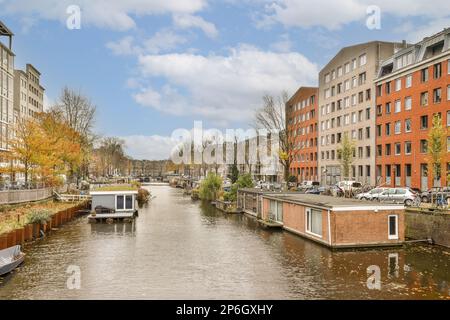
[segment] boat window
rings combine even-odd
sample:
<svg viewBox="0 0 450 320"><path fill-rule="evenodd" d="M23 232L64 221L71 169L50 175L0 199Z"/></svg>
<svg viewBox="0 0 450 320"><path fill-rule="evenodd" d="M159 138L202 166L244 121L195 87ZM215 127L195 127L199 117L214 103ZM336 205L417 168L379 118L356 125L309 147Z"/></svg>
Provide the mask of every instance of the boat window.
<svg viewBox="0 0 450 320"><path fill-rule="evenodd" d="M116 207L116 209L120 210L121 208L123 211L124 207L124 197L122 194L121 196L117 196Z"/></svg>
<svg viewBox="0 0 450 320"><path fill-rule="evenodd" d="M127 195L126 198L126 209L133 209L133 196L129 195Z"/></svg>

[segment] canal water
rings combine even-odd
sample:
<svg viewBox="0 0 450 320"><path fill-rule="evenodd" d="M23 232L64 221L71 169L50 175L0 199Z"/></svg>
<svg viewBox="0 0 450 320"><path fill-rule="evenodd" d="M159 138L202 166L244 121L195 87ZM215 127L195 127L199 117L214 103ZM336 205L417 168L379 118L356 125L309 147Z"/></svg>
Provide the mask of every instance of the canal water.
<svg viewBox="0 0 450 320"><path fill-rule="evenodd" d="M0 281L0 299L364 299L450 299L450 250L426 245L409 245L403 248L357 251L333 251L287 232L266 230L260 227L254 219L243 215L229 216L222 214L209 205L193 201L179 190L164 186L153 186L149 189L156 198L145 208L140 210L139 218L132 224L88 224L85 217L66 225L46 238L26 247L27 258L23 266Z"/></svg>

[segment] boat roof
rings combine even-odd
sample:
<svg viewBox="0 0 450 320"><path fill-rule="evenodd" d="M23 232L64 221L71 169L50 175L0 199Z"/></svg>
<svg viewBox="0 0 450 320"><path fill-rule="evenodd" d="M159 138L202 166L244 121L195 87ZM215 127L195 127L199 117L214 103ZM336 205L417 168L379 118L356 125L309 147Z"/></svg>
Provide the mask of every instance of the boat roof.
<svg viewBox="0 0 450 320"><path fill-rule="evenodd" d="M136 191L125 190L123 191L118 190L114 191L91 191L90 194L91 196L102 195L134 195L138 194L138 193L137 189Z"/></svg>
<svg viewBox="0 0 450 320"><path fill-rule="evenodd" d="M265 194L264 197L270 199L308 206L325 209L329 209L333 211L361 211L366 210L370 211L397 210L404 210L404 205L385 203L373 203L360 200L320 195L306 194L297 194L285 195Z"/></svg>

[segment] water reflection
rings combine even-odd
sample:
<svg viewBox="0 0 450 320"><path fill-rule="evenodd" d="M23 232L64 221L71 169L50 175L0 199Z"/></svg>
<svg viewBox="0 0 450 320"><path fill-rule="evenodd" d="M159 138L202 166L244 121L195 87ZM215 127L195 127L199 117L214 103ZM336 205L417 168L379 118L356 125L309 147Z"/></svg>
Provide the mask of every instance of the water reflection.
<svg viewBox="0 0 450 320"><path fill-rule="evenodd" d="M0 299L64 298L73 299L107 298L146 299L419 299L449 299L450 267L450 250L426 245L408 245L403 248L362 250L332 251L325 247L286 232L275 232L262 228L254 218L243 215L225 215L206 203L195 202L178 190L163 186L151 186L151 192L156 196L147 207L140 210L139 218L132 224L88 224L86 219L80 219L62 228L45 239L25 248L27 254L26 263L16 272L6 278L0 286ZM80 290L68 290L66 286L67 276L66 269L71 265L80 266L82 281ZM379 270L378 279L371 270Z"/></svg>

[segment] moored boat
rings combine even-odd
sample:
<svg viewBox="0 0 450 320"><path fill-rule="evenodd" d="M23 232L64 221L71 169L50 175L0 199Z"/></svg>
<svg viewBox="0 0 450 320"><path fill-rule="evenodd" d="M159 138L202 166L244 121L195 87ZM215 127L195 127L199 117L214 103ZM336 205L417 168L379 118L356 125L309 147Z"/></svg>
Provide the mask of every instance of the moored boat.
<svg viewBox="0 0 450 320"><path fill-rule="evenodd" d="M0 250L0 276L2 276L8 273L9 273L19 266L19 265L23 263L25 256L25 255L21 250L21 245L17 245L3 250Z"/></svg>

